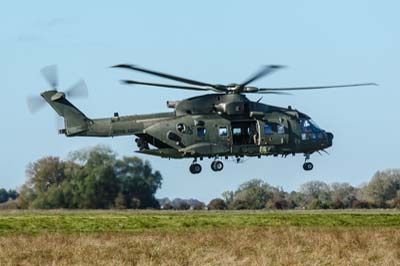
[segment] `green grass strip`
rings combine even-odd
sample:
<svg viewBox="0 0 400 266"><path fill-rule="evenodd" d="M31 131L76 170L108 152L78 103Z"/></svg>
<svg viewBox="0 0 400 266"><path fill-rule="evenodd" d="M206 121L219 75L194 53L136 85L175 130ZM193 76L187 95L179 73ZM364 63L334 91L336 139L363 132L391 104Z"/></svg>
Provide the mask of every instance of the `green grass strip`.
<svg viewBox="0 0 400 266"><path fill-rule="evenodd" d="M0 212L0 235L15 234L65 233L91 233L114 232L140 232L148 230L173 230L227 228L266 227L283 227L287 226L302 227L396 227L400 228L400 212L370 211L315 211L311 212L303 211L284 211L280 212L246 211L209 212L203 211L184 212L168 211L111 211L28 211Z"/></svg>

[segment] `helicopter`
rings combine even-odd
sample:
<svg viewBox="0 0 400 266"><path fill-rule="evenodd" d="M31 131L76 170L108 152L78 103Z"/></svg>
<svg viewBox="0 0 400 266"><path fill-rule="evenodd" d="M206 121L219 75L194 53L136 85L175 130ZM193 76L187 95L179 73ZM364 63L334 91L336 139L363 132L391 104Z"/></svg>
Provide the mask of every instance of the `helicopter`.
<svg viewBox="0 0 400 266"><path fill-rule="evenodd" d="M265 65L243 82L225 85L208 83L143 68L133 64L119 64L111 67L139 72L181 83L182 84L171 84L147 82L132 80L120 80L124 84L197 91L209 93L177 101L167 101L167 106L172 112L120 116L116 111L112 117L92 119L86 116L66 98L76 96L87 96L87 86L82 80L66 91L58 91L57 66L49 66L42 69L41 73L52 88L41 93L41 97L28 98L28 106L33 113L47 102L64 120L64 128L59 130L59 134L64 134L68 137L110 137L134 135L138 153L172 159L193 158L189 171L193 174L198 174L203 170L199 162L206 158L212 159L211 169L216 172L223 170L224 165L221 159L234 158L238 163L245 157L280 156L303 154L305 158L303 168L306 172L312 170L314 166L309 160L313 153L325 152L333 143L334 134L321 128L306 114L289 106L287 108L270 105L248 99L245 94L273 94L284 95L294 91L378 85L374 83L365 83L325 86L277 88L261 88L248 85L285 67L281 65Z"/></svg>

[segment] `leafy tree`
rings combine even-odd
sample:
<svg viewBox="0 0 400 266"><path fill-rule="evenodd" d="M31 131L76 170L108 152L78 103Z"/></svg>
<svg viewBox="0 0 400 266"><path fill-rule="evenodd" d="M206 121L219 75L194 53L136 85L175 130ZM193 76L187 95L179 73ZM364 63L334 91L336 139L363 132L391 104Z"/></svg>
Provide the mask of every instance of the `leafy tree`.
<svg viewBox="0 0 400 266"><path fill-rule="evenodd" d="M20 194L15 190L12 189L8 190L8 195L9 199L15 200L18 196Z"/></svg>
<svg viewBox="0 0 400 266"><path fill-rule="evenodd" d="M9 200L15 200L18 196L18 192L15 190L11 190L11 189L7 191L6 189L2 188L0 188L0 204L8 201Z"/></svg>
<svg viewBox="0 0 400 266"><path fill-rule="evenodd" d="M352 208L357 209L369 209L374 206L372 205L371 204L371 203L365 200L354 200L352 204Z"/></svg>
<svg viewBox="0 0 400 266"><path fill-rule="evenodd" d="M127 207L127 205L125 197L120 191L115 199L114 204L114 205L116 209L126 209Z"/></svg>
<svg viewBox="0 0 400 266"><path fill-rule="evenodd" d="M66 176L64 171L65 169L65 164L60 158L56 157L48 156L50 157L45 157L41 159L34 163L29 164L26 172L28 177L28 184L32 186L36 193L43 193L47 191L50 186L56 186L60 184L64 180Z"/></svg>
<svg viewBox="0 0 400 266"><path fill-rule="evenodd" d="M226 191L222 193L222 197L226 205L227 206L231 205L232 202L234 198L234 192L232 191Z"/></svg>
<svg viewBox="0 0 400 266"><path fill-rule="evenodd" d="M172 205L174 206L174 209L179 210L188 210L190 209L190 205L187 200L182 199L178 198L177 198L172 201Z"/></svg>
<svg viewBox="0 0 400 266"><path fill-rule="evenodd" d="M51 186L48 191L47 194L46 200L49 207L50 208L65 208L65 200L61 185L60 187L55 186Z"/></svg>
<svg viewBox="0 0 400 266"><path fill-rule="evenodd" d="M83 208L111 208L116 197L119 189L118 185L118 181L115 175L113 167L110 165L95 165L87 164L83 170L87 172L87 175L84 180L83 189Z"/></svg>
<svg viewBox="0 0 400 266"><path fill-rule="evenodd" d="M96 145L98 146L78 150L73 152L69 153L69 161L72 161L77 163L81 165L92 164L98 164L96 163L100 161L111 162L115 162L116 158L116 155L109 147L101 145Z"/></svg>
<svg viewBox="0 0 400 266"><path fill-rule="evenodd" d="M139 198L133 197L130 202L130 205L132 209L137 209L141 208L142 204Z"/></svg>
<svg viewBox="0 0 400 266"><path fill-rule="evenodd" d="M50 209L51 207L48 202L44 197L36 197L29 205L29 207L35 209Z"/></svg>
<svg viewBox="0 0 400 266"><path fill-rule="evenodd" d="M124 157L121 159L116 159L116 155L110 149L100 146L95 149L72 153L72 157L77 161L84 163L83 172L80 179L84 180L83 184L79 185L84 197L82 201L84 208L108 208L115 204L115 199L120 192L126 200L126 208L157 208L160 206L154 196L158 188L160 188L162 179L161 174L157 171L154 172L149 162L143 162L139 157Z"/></svg>
<svg viewBox="0 0 400 266"><path fill-rule="evenodd" d="M295 208L304 209L306 208L307 200L307 196L304 194L300 192L293 191L289 193L287 197L289 205L291 209Z"/></svg>
<svg viewBox="0 0 400 266"><path fill-rule="evenodd" d="M281 198L283 199L271 199L266 203L266 207L267 209L284 210L288 209L291 207L291 203L289 200L285 199Z"/></svg>
<svg viewBox="0 0 400 266"><path fill-rule="evenodd" d="M2 188L0 190L0 203L4 203L4 202L8 201L9 197L9 195L6 189Z"/></svg>
<svg viewBox="0 0 400 266"><path fill-rule="evenodd" d="M190 205L185 201L181 201L176 207L177 210L188 210L190 209Z"/></svg>
<svg viewBox="0 0 400 266"><path fill-rule="evenodd" d="M254 209L254 205L252 204L251 199L247 198L235 198L235 200L231 202L231 203L229 206L230 209L237 210Z"/></svg>
<svg viewBox="0 0 400 266"><path fill-rule="evenodd" d="M393 208L395 208L400 209L400 196L396 197L394 200L393 198L392 204L391 204Z"/></svg>
<svg viewBox="0 0 400 266"><path fill-rule="evenodd" d="M331 202L329 207L332 209L342 209L346 208L346 206L343 202L343 201L338 198L332 202ZM351 204L350 206L352 206Z"/></svg>
<svg viewBox="0 0 400 266"><path fill-rule="evenodd" d="M220 198L214 198L216 199L212 199L207 206L208 210L225 210L227 208L226 204L224 200Z"/></svg>
<svg viewBox="0 0 400 266"><path fill-rule="evenodd" d="M314 198L308 205L307 208L310 209L328 209L329 207L328 203L327 202L323 202L319 199L318 198Z"/></svg>
<svg viewBox="0 0 400 266"><path fill-rule="evenodd" d="M325 183L321 181L310 181L301 185L300 192L307 196L307 200L310 204L314 199L318 199L322 202L330 201L331 200L330 195L330 191L329 186Z"/></svg>
<svg viewBox="0 0 400 266"><path fill-rule="evenodd" d="M332 204L331 202L331 207L335 209L350 208L351 208L353 201L355 201L357 197L358 189L352 186L348 183L333 183L330 185Z"/></svg>
<svg viewBox="0 0 400 266"><path fill-rule="evenodd" d="M204 210L205 208L205 204L203 202L197 201L196 201L192 207L193 210Z"/></svg>
<svg viewBox="0 0 400 266"><path fill-rule="evenodd" d="M33 201L36 199L37 195L32 187L27 184L24 184L20 189L18 198L16 199L18 207L24 209L28 209Z"/></svg>
<svg viewBox="0 0 400 266"><path fill-rule="evenodd" d="M153 171L151 166L148 161L143 162L139 157L122 157L124 159L116 161L115 168L116 177L120 183L120 190L126 197L131 199L134 198L139 199L141 208L159 208L159 204L155 197L156 191L161 187L162 177L159 171ZM133 207L132 205L127 207Z"/></svg>
<svg viewBox="0 0 400 266"><path fill-rule="evenodd" d="M162 206L162 209L167 210L172 210L174 208L171 202L170 201L166 201Z"/></svg>
<svg viewBox="0 0 400 266"><path fill-rule="evenodd" d="M273 192L271 191L271 187L263 181L258 179L254 179L240 185L238 189L234 194L234 198L230 206L234 209L263 209L267 201L273 196Z"/></svg>
<svg viewBox="0 0 400 266"><path fill-rule="evenodd" d="M290 198L288 193L286 192L281 188L274 187L270 186L267 186L268 192L269 190L272 194L272 198L270 198L267 202L265 206L268 209L273 209L280 210L285 209L294 208L297 206L295 202Z"/></svg>
<svg viewBox="0 0 400 266"><path fill-rule="evenodd" d="M158 203L154 196L157 190L161 185L162 177L158 171L153 171L150 164L136 157L125 157L121 160L117 159L115 153L107 147L98 146L93 148L81 150L71 153L68 161L64 161L56 157L46 157L28 165L27 170L28 181L21 187L17 203L22 208L111 208L118 204L118 208L125 206L131 208L158 208ZM11 193L12 198L16 194ZM125 203L121 202L124 197Z"/></svg>
<svg viewBox="0 0 400 266"><path fill-rule="evenodd" d="M62 183L61 189L63 194L64 201L64 205L63 208L73 209L78 208L81 206L80 204L82 200L82 194L80 194L79 186L79 182L77 180L77 176L74 176L70 181L66 181Z"/></svg>
<svg viewBox="0 0 400 266"><path fill-rule="evenodd" d="M79 168L69 167L68 172L71 177L69 184L65 184L64 191L68 199L68 207L75 208L112 208L119 189L119 185L114 171L114 167L116 160L116 155L112 150L104 146L98 146L88 149L84 149L70 153L70 162L80 166Z"/></svg>
<svg viewBox="0 0 400 266"><path fill-rule="evenodd" d="M376 172L366 188L367 195L371 198L372 201L380 207L387 207L387 202L396 198L398 191L400 191L400 169L391 169L384 171L380 171Z"/></svg>
<svg viewBox="0 0 400 266"><path fill-rule="evenodd" d="M65 207L62 192L62 183L71 177L66 174L66 163L57 157L48 156L50 157L45 157L33 163L29 164L26 171L28 179L25 185L21 188L19 204L21 207L44 208L61 208Z"/></svg>
<svg viewBox="0 0 400 266"><path fill-rule="evenodd" d="M236 191L232 192L228 191L223 193L223 196L230 209L261 209L266 208L277 209L282 209L296 206L294 202L288 198L288 193L284 191L280 188L272 186L259 179L254 179L240 185Z"/></svg>

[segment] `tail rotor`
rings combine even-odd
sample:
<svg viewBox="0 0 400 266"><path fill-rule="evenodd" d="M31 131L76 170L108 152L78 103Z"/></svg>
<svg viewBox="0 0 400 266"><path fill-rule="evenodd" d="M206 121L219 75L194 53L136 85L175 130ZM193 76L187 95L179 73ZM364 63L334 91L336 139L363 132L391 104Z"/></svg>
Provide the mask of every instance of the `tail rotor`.
<svg viewBox="0 0 400 266"><path fill-rule="evenodd" d="M64 95L69 98L88 98L88 89L86 84L84 80L80 80L65 91L59 91ZM50 86L51 90L56 91L58 90L59 83L58 74L58 69L57 65L50 65L45 67L40 71L42 75L47 82ZM27 104L28 108L31 113L36 113L45 106L46 102L41 96L37 95L32 95L27 98Z"/></svg>

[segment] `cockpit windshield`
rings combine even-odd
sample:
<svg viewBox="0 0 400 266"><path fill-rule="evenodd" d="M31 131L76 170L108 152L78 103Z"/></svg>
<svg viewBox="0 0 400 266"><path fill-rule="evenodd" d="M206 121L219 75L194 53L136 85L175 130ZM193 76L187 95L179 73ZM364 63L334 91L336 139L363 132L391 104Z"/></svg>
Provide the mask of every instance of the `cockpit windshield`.
<svg viewBox="0 0 400 266"><path fill-rule="evenodd" d="M318 125L311 119L300 119L301 132L302 131L304 133L317 133L322 131Z"/></svg>

